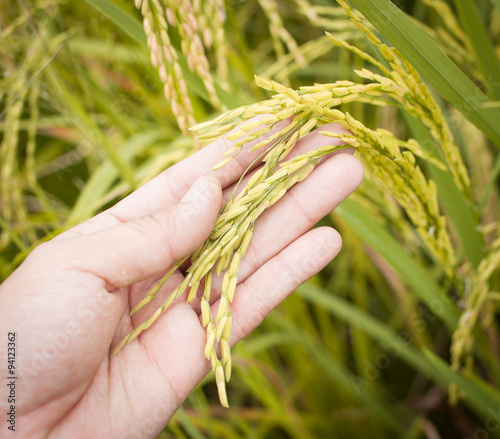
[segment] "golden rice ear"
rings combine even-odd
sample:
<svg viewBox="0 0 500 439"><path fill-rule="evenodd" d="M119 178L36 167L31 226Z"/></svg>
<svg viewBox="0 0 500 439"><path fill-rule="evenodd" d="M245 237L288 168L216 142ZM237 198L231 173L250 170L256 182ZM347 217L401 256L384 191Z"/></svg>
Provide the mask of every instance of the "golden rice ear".
<svg viewBox="0 0 500 439"><path fill-rule="evenodd" d="M215 371L216 382L218 390L218 394L220 402L222 406L228 408L229 406L226 391L224 371L222 364L218 361Z"/></svg>
<svg viewBox="0 0 500 439"><path fill-rule="evenodd" d="M207 335L204 353L215 371L221 404L228 406L225 384L231 373L230 342L232 318L230 308L236 293L238 269L252 238L254 224L263 213L286 195L289 189L309 176L322 157L344 148L355 147L368 157L378 176L405 211L433 256L451 275L455 266L455 258L445 220L439 211L436 187L422 172L414 156L440 161L428 155L415 140L402 141L386 130L371 130L351 115L337 108L344 103L359 101L385 106L391 99L425 122L442 144L446 161L465 194L469 189L469 183L445 120L425 85L419 81L418 76L396 50L384 45L358 17L348 9L348 13L354 24L367 35L387 61L389 67L349 43L328 36L335 44L353 52L382 72L376 73L364 68L357 73L366 80L364 84L347 81L301 87L297 91L275 81L256 77L257 85L276 93L264 102L245 106L226 112L214 120L194 126L192 130L207 130L201 137L212 138L223 135L233 143L212 170L220 169L230 162L235 154L242 154L244 145L250 143L250 151L263 151L251 166L258 168L245 184L248 167L237 186L245 185L237 196L231 196L219 215L211 235L197 251L188 270L188 275L161 308L152 317L129 334L119 346L127 344L153 323L166 308L190 286L189 301L194 299L199 283L205 276L205 288L201 303L201 319ZM294 151L298 142L313 130L341 141L341 145L328 142L311 151L297 155ZM225 270L217 314L215 320L210 305L211 271L214 266L217 276ZM138 309L147 304L158 290L156 285L138 305ZM340 132L334 132L321 128L328 123L336 123L344 129ZM217 343L220 343L222 359L217 356ZM433 118L425 116L429 111Z"/></svg>
<svg viewBox="0 0 500 439"><path fill-rule="evenodd" d="M201 302L202 325L205 328L212 319L212 316L209 302L207 299L203 298Z"/></svg>
<svg viewBox="0 0 500 439"><path fill-rule="evenodd" d="M471 286L471 291L466 300L465 308L462 314L456 329L452 336L451 353L451 364L454 370L459 370L464 364L470 368L474 357L474 330L480 318L488 299L499 295L490 290L490 279L494 274L500 265L500 237L499 235L489 248L488 253L479 265L472 279Z"/></svg>
<svg viewBox="0 0 500 439"><path fill-rule="evenodd" d="M232 157L225 159L215 165L211 170L212 172L217 170L221 168L231 161L232 159Z"/></svg>

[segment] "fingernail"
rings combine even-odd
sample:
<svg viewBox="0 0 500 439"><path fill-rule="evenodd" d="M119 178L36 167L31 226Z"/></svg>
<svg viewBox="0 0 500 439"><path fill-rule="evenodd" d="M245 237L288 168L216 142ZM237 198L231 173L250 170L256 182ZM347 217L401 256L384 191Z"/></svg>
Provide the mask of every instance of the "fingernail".
<svg viewBox="0 0 500 439"><path fill-rule="evenodd" d="M210 183L209 179L205 175L197 179L193 185L180 201L186 203L191 202L196 199L203 194L208 187Z"/></svg>

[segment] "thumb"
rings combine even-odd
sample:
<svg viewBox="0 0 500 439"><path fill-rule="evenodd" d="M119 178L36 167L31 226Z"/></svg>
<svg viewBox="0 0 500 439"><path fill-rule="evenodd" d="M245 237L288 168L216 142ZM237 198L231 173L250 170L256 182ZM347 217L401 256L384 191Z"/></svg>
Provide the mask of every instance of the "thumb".
<svg viewBox="0 0 500 439"><path fill-rule="evenodd" d="M109 290L130 285L160 273L179 260L196 250L211 232L221 206L221 188L219 183L213 176L201 176L179 202L167 208L141 218L131 221L94 233L66 240L54 241L55 246L66 246L66 254L71 250L72 266L99 276L107 282Z"/></svg>

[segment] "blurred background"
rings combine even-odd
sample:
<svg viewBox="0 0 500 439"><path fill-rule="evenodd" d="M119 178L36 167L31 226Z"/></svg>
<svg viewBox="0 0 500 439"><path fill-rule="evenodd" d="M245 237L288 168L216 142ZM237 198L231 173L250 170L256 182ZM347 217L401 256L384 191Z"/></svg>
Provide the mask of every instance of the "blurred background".
<svg viewBox="0 0 500 439"><path fill-rule="evenodd" d="M456 261L447 266L434 257L369 160L365 158L366 179L357 192L320 223L335 226L343 236L343 250L336 260L289 298L259 328L233 350L234 373L228 387L231 409L220 407L212 373L195 390L162 433L162 438L475 438L500 437L500 334L496 315L500 297L498 269L500 244L495 241L499 224L497 148L465 116L435 93L471 178L472 200L463 201L455 188L429 168L427 161L417 160L427 178L435 180ZM255 74L297 89L301 86L345 80L364 82L353 71L367 66L363 58L331 43L325 31L380 59L379 53L336 2L317 0L146 0L136 5L126 0L9 0L2 3L0 18L0 276L3 281L36 245L75 225L111 205L155 175L207 144L187 131L188 126L214 118L225 110L269 98L270 94L255 85ZM415 0L396 3L473 82L487 94L494 78L487 77L458 5L439 0ZM385 128L404 140L418 135L410 118L398 105L373 106L361 100L340 106L369 128ZM489 0L471 3L496 56L500 40L500 14ZM449 349L461 351L453 359ZM491 107L499 106L492 93Z"/></svg>

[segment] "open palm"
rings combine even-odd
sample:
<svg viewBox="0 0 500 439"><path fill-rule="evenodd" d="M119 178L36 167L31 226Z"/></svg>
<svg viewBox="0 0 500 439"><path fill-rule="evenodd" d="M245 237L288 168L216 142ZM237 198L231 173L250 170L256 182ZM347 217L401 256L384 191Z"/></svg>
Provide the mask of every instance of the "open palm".
<svg viewBox="0 0 500 439"><path fill-rule="evenodd" d="M16 437L81 437L132 438L155 437L211 367L203 354L206 334L200 323L199 299L187 305L181 296L150 328L112 359L109 354L123 336L153 313L183 278L182 269L173 275L151 303L131 318L129 312L172 264L194 251L210 233L222 203L230 196L242 174L259 153L244 152L223 168L213 173L208 172L220 159L221 154L233 145L223 138L162 173L113 207L35 249L16 272L0 286L0 333L16 332L17 364ZM233 318L232 343L236 343L259 325L264 318L300 284L322 269L340 251L341 241L337 232L327 226L307 231L355 189L362 179L362 166L351 154L342 153L326 158L307 179L293 188L278 203L263 214L256 225L252 241L240 267L236 294L231 310ZM298 142L295 154L332 143L336 140L313 132ZM222 279L214 277L212 305L215 312ZM6 358L6 340L0 343L0 358ZM0 411L10 410L4 397L0 402ZM0 435L9 435L3 416ZM342 131L338 126L330 125L321 129Z"/></svg>

